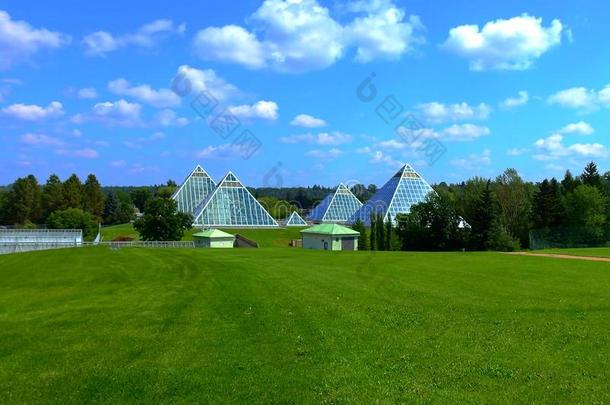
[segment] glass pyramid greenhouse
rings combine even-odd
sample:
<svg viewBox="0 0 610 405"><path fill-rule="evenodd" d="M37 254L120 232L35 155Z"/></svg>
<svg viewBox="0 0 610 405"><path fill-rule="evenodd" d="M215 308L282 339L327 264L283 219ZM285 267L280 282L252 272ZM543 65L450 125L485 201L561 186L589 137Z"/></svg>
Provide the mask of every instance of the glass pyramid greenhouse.
<svg viewBox="0 0 610 405"><path fill-rule="evenodd" d="M294 210L286 222L285 226L307 226L307 224L305 220L295 211Z"/></svg>
<svg viewBox="0 0 610 405"><path fill-rule="evenodd" d="M353 216L356 211L361 208L363 204L358 199L342 182L334 192L330 194L315 207L308 216L308 219L314 222L329 222L333 223L338 222L346 222Z"/></svg>
<svg viewBox="0 0 610 405"><path fill-rule="evenodd" d="M194 226L209 227L278 227L278 223L275 220L243 185L232 172L229 172L217 186L197 208L194 214Z"/></svg>
<svg viewBox="0 0 610 405"><path fill-rule="evenodd" d="M172 197L176 201L178 211L193 214L197 208L213 190L216 186L216 184L204 169L199 164L189 175Z"/></svg>
<svg viewBox="0 0 610 405"><path fill-rule="evenodd" d="M380 189L357 211L350 221L352 224L358 220L362 221L366 226L370 226L370 222L371 214L375 214L382 213L384 222L389 218L393 224L397 226L396 215L400 213L409 213L411 206L424 201L430 193L434 193L432 187L407 163Z"/></svg>

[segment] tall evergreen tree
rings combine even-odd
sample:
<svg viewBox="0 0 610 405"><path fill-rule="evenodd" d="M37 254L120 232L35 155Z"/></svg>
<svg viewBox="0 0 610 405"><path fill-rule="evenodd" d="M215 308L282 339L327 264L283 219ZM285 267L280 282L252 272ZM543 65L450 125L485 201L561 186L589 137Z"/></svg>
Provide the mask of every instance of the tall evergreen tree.
<svg viewBox="0 0 610 405"><path fill-rule="evenodd" d="M554 178L549 181L545 179L540 185L534 196L532 215L532 224L534 229L558 227L562 223L564 215L564 211L559 183Z"/></svg>
<svg viewBox="0 0 610 405"><path fill-rule="evenodd" d="M388 216L388 218L385 224L385 250L390 251L392 250L393 240L393 226L391 221Z"/></svg>
<svg viewBox="0 0 610 405"><path fill-rule="evenodd" d="M496 216L495 202L491 188L491 181L488 180L485 188L480 193L476 201L473 205L472 213L467 222L471 225L471 244L473 249L480 250L488 249L488 242L489 242L494 220Z"/></svg>
<svg viewBox="0 0 610 405"><path fill-rule="evenodd" d="M370 222L370 232L369 236L370 240L370 250L377 250L378 248L376 241L377 243L377 230L376 215L375 213L371 213Z"/></svg>
<svg viewBox="0 0 610 405"><path fill-rule="evenodd" d="M128 194L121 191L114 191L108 195L105 201L103 220L105 224L120 224L129 222L135 217L135 209Z"/></svg>
<svg viewBox="0 0 610 405"><path fill-rule="evenodd" d="M100 184L94 174L89 174L85 182L83 189L83 197L82 199L83 209L91 214L100 221L104 213L104 195L102 192Z"/></svg>
<svg viewBox="0 0 610 405"><path fill-rule="evenodd" d="M570 171L571 170L567 170L565 174L564 178L561 183L564 195L574 191L580 184L580 182L577 178L576 180Z"/></svg>
<svg viewBox="0 0 610 405"><path fill-rule="evenodd" d="M6 211L7 199L8 194L5 190L0 190L0 224L6 224L7 222L6 215L7 217L7 209Z"/></svg>
<svg viewBox="0 0 610 405"><path fill-rule="evenodd" d="M52 213L59 210L63 210L65 207L65 201L63 193L63 185L60 179L57 175L53 174L49 176L49 177L45 185L43 186L42 195L43 214L46 219Z"/></svg>
<svg viewBox="0 0 610 405"><path fill-rule="evenodd" d="M148 201L153 197L148 187L141 187L136 189L131 192L131 198L134 204L140 212L144 212L145 206Z"/></svg>
<svg viewBox="0 0 610 405"><path fill-rule="evenodd" d="M83 204L83 186L80 180L76 174L72 174L63 184L63 194L65 203L65 207L70 208L82 208Z"/></svg>
<svg viewBox="0 0 610 405"><path fill-rule="evenodd" d="M587 185L598 188L601 191L603 191L603 184L601 175L599 174L597 166L595 162L589 162L586 166L582 175L581 176L582 182Z"/></svg>
<svg viewBox="0 0 610 405"><path fill-rule="evenodd" d="M383 251L386 250L385 241L386 243L385 236L385 231L383 217L381 213L377 213L376 224L376 240L377 250Z"/></svg>
<svg viewBox="0 0 610 405"><path fill-rule="evenodd" d="M41 191L36 178L32 174L26 177L17 179L12 186L7 196L6 205L7 221L14 224L39 223L42 218L42 214Z"/></svg>
<svg viewBox="0 0 610 405"><path fill-rule="evenodd" d="M369 246L369 241L367 237L366 227L364 225L362 221L358 220L353 224L352 229L360 233L359 237L358 238L358 250L368 250Z"/></svg>

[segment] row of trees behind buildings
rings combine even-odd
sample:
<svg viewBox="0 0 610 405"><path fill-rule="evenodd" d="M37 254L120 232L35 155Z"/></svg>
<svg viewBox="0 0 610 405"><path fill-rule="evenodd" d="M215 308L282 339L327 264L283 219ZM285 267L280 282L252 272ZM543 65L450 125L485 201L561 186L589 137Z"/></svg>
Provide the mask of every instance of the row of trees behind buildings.
<svg viewBox="0 0 610 405"><path fill-rule="evenodd" d="M455 250L459 249L480 250L515 250L521 248L537 248L605 245L610 238L610 172L600 175L596 163L590 162L580 176L574 176L568 170L562 180L546 179L536 184L524 181L514 169L508 169L495 179L473 178L463 183L450 185L442 183L434 187L438 195L431 195L425 202L412 206L410 214L397 216L397 227L379 223L383 219L373 218L371 230L364 230L361 224L356 224L356 229L367 236L361 236L360 245L363 249L371 248L379 250Z"/></svg>
<svg viewBox="0 0 610 405"><path fill-rule="evenodd" d="M138 206L143 207L152 194L148 188L140 188L132 190L129 194L119 189L104 192L95 175L90 174L83 183L75 173L63 181L58 176L53 174L47 180L45 184L40 184L34 175L18 178L11 186L4 190L0 190L0 224L27 227L35 227L43 224L51 228L79 228L84 230L86 237L90 237L97 229L99 222L109 225L130 222L134 217Z"/></svg>

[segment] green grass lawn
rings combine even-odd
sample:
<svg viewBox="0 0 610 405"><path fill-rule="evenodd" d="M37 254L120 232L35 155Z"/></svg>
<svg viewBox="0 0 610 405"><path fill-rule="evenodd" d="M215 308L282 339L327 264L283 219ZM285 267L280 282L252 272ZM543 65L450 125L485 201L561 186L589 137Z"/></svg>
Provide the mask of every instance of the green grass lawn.
<svg viewBox="0 0 610 405"><path fill-rule="evenodd" d="M247 238L258 242L260 247L289 247L290 240L296 239L300 239L300 235L299 231L306 228L292 227L287 228L269 229L238 229L232 228L223 230L231 234L240 234ZM139 235L133 228L132 224L119 224L121 225L108 226L102 228L103 241L111 241L118 236L129 236L133 237L138 241ZM192 240L192 235L201 230L194 228L186 232L182 240Z"/></svg>
<svg viewBox="0 0 610 405"><path fill-rule="evenodd" d="M134 240L139 240L139 234L136 232L131 223L126 223L128 224L123 224L107 226L103 226L101 230L103 241L110 241L114 240L117 236L129 236L134 238Z"/></svg>
<svg viewBox="0 0 610 405"><path fill-rule="evenodd" d="M610 257L610 247L602 247L600 248L584 248L562 249L547 249L539 251L533 251L533 253L544 253L559 254L579 256L604 257Z"/></svg>
<svg viewBox="0 0 610 405"><path fill-rule="evenodd" d="M115 250L101 247L0 255L0 397L2 403L140 403L177 402L218 403L404 402L483 403L601 403L610 402L610 274L607 264L488 253L325 252L296 249L171 250L129 249Z"/></svg>

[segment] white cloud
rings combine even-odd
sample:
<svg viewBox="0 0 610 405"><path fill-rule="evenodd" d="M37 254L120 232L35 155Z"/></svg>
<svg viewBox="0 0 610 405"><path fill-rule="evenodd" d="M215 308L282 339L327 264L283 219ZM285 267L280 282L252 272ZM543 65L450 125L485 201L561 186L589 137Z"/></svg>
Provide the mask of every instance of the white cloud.
<svg viewBox="0 0 610 405"><path fill-rule="evenodd" d="M196 157L201 159L222 160L233 160L242 158L244 151L240 145L236 144L220 144L222 145L214 146L210 145L205 148L197 153Z"/></svg>
<svg viewBox="0 0 610 405"><path fill-rule="evenodd" d="M128 164L127 163L125 160L114 160L109 162L109 166L117 168L124 167Z"/></svg>
<svg viewBox="0 0 610 405"><path fill-rule="evenodd" d="M252 31L236 25L229 25L221 27L210 27L200 30L194 38L194 47L196 52L203 60L214 60L240 64L251 69L270 68L278 71L295 72L326 68L344 56L346 48L352 47L356 49L356 59L363 62L378 58L388 58L395 59L412 50L414 45L423 41L419 34L424 27L416 16L407 16L404 10L397 7L389 0L382 0L371 3L355 2L348 10L358 15L344 26L331 17L329 10L314 0L265 0L256 12L246 20L254 27Z"/></svg>
<svg viewBox="0 0 610 405"><path fill-rule="evenodd" d="M77 94L78 98L83 99L93 99L99 97L95 88L82 88L77 91Z"/></svg>
<svg viewBox="0 0 610 405"><path fill-rule="evenodd" d="M35 54L42 50L50 50L62 47L70 42L69 36L42 28L38 29L33 27L25 21L14 21L7 12L0 10L0 69L7 69L18 63L27 61Z"/></svg>
<svg viewBox="0 0 610 405"><path fill-rule="evenodd" d="M165 109L158 112L155 116L153 120L154 124L164 127L175 126L180 127L185 126L189 124L189 120L184 117L179 117L173 110Z"/></svg>
<svg viewBox="0 0 610 405"><path fill-rule="evenodd" d="M587 158L600 158L608 156L608 149L603 145L598 143L584 144L577 143L567 146L564 143L564 137L560 134L554 134L548 137L540 139L534 144L538 151L538 153L534 155L534 159L542 161L557 160L572 156Z"/></svg>
<svg viewBox="0 0 610 405"><path fill-rule="evenodd" d="M401 150L407 147L407 143L403 141L401 141L394 139L389 139L391 140L382 141L377 144L380 147L386 149L397 150Z"/></svg>
<svg viewBox="0 0 610 405"><path fill-rule="evenodd" d="M63 145L63 141L59 139L43 134L31 133L26 133L20 137L21 142L25 143L29 145L38 146L58 146Z"/></svg>
<svg viewBox="0 0 610 405"><path fill-rule="evenodd" d="M2 114L16 119L30 121L36 121L51 118L56 118L64 115L63 107L61 103L57 101L53 101L46 107L36 105L16 104L11 105L2 109Z"/></svg>
<svg viewBox="0 0 610 405"><path fill-rule="evenodd" d="M11 92L12 91L12 87L18 85L22 85L23 83L21 80L13 78L0 78L0 103L5 101L6 96L8 96Z"/></svg>
<svg viewBox="0 0 610 405"><path fill-rule="evenodd" d="M293 126L296 126L310 128L314 128L326 126L327 124L325 120L317 118L307 114L299 114L293 118L293 120L289 123Z"/></svg>
<svg viewBox="0 0 610 405"><path fill-rule="evenodd" d="M89 148L84 148L82 149L60 149L56 150L56 154L64 156L91 159L98 158L99 154L96 150Z"/></svg>
<svg viewBox="0 0 610 405"><path fill-rule="evenodd" d="M331 133L324 132L317 135L317 143L321 145L338 145L348 143L353 139L351 135L336 131Z"/></svg>
<svg viewBox="0 0 610 405"><path fill-rule="evenodd" d="M195 51L203 60L217 60L240 64L250 68L260 68L266 65L264 45L257 40L256 36L240 26L231 25L220 27L209 27L199 31L194 40L194 45Z"/></svg>
<svg viewBox="0 0 610 405"><path fill-rule="evenodd" d="M423 119L431 123L439 124L445 122L456 121L473 120L471 119L482 120L487 119L491 111L491 107L485 103L481 103L477 106L472 106L464 102L455 104L445 104L438 102L430 102L416 106Z"/></svg>
<svg viewBox="0 0 610 405"><path fill-rule="evenodd" d="M529 95L527 91L519 91L517 97L510 97L506 99L501 103L501 107L505 109L508 109L518 107L527 104L529 100Z"/></svg>
<svg viewBox="0 0 610 405"><path fill-rule="evenodd" d="M172 21L165 19L159 19L143 26L137 31L133 33L118 36L104 31L100 31L92 33L84 37L82 41L87 55L96 56L103 55L131 45L147 48L152 48L165 38L173 34L182 34L185 30L185 24L177 25Z"/></svg>
<svg viewBox="0 0 610 405"><path fill-rule="evenodd" d="M361 154L368 155L370 158L369 163L376 164L381 163L391 167L397 167L401 165L401 162L395 159L384 151L376 149L367 146L359 149L355 151Z"/></svg>
<svg viewBox="0 0 610 405"><path fill-rule="evenodd" d="M187 65L183 65L178 68L177 75L173 78L173 84L172 88L179 92L189 90L197 94L203 91L207 91L220 101L222 101L239 94L238 89L233 85L227 82L216 74L214 70L210 69L202 70L191 67Z"/></svg>
<svg viewBox="0 0 610 405"><path fill-rule="evenodd" d="M153 143L161 139L165 138L165 134L162 132L156 132L151 135L147 137L140 137L133 139L128 140L123 142L124 145L130 148L135 149L139 149L143 148L147 144Z"/></svg>
<svg viewBox="0 0 610 405"><path fill-rule="evenodd" d="M97 122L109 126L124 126L129 127L142 124L140 116L141 110L141 105L137 103L130 103L122 99L114 102L103 102L95 104L89 113L83 114L79 114L72 117L72 122L78 124L86 122Z"/></svg>
<svg viewBox="0 0 610 405"><path fill-rule="evenodd" d="M477 139L483 136L489 135L491 132L489 128L484 126L479 126L471 124L456 124L444 129L440 133L440 137L442 140L455 141L472 141Z"/></svg>
<svg viewBox="0 0 610 405"><path fill-rule="evenodd" d="M333 133L324 132L316 134L304 134L281 137L280 142L289 144L306 143L322 145L331 145L335 146L351 142L354 138L352 136L338 131L331 132Z"/></svg>
<svg viewBox="0 0 610 405"><path fill-rule="evenodd" d="M169 89L161 89L157 90L153 89L147 84L132 86L126 79L121 78L108 82L108 89L111 93L122 96L130 96L142 102L158 108L174 107L180 105L180 99L176 93Z"/></svg>
<svg viewBox="0 0 610 405"><path fill-rule="evenodd" d="M230 107L229 111L234 115L241 118L257 118L275 121L278 117L278 104L272 101L261 100L252 105L243 105Z"/></svg>
<svg viewBox="0 0 610 405"><path fill-rule="evenodd" d="M507 151L507 155L512 156L519 156L524 155L524 154L529 152L529 149L525 148L512 148L508 150Z"/></svg>
<svg viewBox="0 0 610 405"><path fill-rule="evenodd" d="M306 156L307 156L319 159L330 159L335 158L339 156L343 153L343 151L337 148L332 148L328 150L323 150L317 149L306 152Z"/></svg>
<svg viewBox="0 0 610 405"><path fill-rule="evenodd" d="M345 33L346 43L356 47L356 61L367 62L378 58L397 59L404 54L414 50L414 46L425 42L422 33L425 29L418 16L407 16L404 10L395 6L391 1L380 1L366 2L362 1L351 3L351 11L363 12L367 14L357 18L345 27Z"/></svg>
<svg viewBox="0 0 610 405"><path fill-rule="evenodd" d="M601 107L606 107L610 108L610 83L601 90L597 91L593 89L588 89L584 87L574 87L560 91L552 95L548 99L549 104L556 104L568 108L584 111L589 111L596 110Z"/></svg>
<svg viewBox="0 0 610 405"><path fill-rule="evenodd" d="M583 121L578 122L569 124L559 130L559 133L564 134L592 135L596 130L588 123Z"/></svg>
<svg viewBox="0 0 610 405"><path fill-rule="evenodd" d="M491 165L491 152L488 148L479 154L471 154L464 158L460 158L451 160L450 163L453 166L461 169L472 170Z"/></svg>
<svg viewBox="0 0 610 405"><path fill-rule="evenodd" d="M471 70L478 71L493 69L506 70L522 70L529 69L534 63L539 58L553 47L561 44L563 26L560 20L554 19L550 26L544 27L541 19L524 14L520 16L487 22L482 29L477 25L463 25L452 28L449 32L449 37L443 45L443 48L469 60Z"/></svg>

